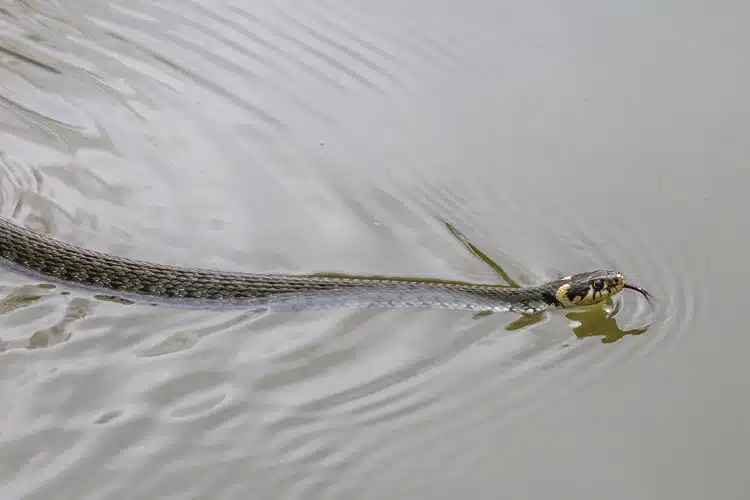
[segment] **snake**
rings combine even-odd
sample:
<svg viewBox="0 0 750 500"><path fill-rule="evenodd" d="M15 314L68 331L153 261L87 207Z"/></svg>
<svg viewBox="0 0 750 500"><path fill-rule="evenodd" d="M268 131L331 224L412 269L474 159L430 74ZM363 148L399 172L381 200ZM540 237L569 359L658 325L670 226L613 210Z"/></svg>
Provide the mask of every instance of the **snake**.
<svg viewBox="0 0 750 500"><path fill-rule="evenodd" d="M627 288L635 290L650 299L650 294L641 287L628 283L622 273L612 270L597 270L570 275L537 285L513 287L504 284L467 282L413 277L363 276L340 274L268 274L186 267L131 259L77 246L22 226L0 216L0 265L37 280L44 285L86 291L98 299L129 303L136 302L159 306L218 309L261 309L279 311L291 311L340 307L361 308L441 308L490 313L500 311L533 314L552 309L583 307L599 303Z"/></svg>

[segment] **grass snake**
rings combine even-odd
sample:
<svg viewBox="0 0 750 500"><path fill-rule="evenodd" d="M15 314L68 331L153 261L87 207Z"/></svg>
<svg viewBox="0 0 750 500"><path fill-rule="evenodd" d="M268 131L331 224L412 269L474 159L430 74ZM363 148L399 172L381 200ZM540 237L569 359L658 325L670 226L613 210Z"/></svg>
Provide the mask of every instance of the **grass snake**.
<svg viewBox="0 0 750 500"><path fill-rule="evenodd" d="M321 274L299 275L250 273L190 268L134 260L79 247L22 227L7 219L0 217L0 259L7 267L46 283L92 292L98 298L183 307L214 308L261 308L273 310L323 309L337 307L404 307L447 308L481 312L508 311L530 314L554 308L569 308L596 304L628 287L650 297L642 288L627 283L622 274L616 271L603 270L581 273L534 286L513 288L505 285L413 278Z"/></svg>

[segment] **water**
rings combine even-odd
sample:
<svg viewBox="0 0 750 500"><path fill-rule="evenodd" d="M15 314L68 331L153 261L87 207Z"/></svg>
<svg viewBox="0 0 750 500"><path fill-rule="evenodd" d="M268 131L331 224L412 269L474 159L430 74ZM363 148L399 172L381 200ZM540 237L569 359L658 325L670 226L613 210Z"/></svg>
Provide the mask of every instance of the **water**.
<svg viewBox="0 0 750 500"><path fill-rule="evenodd" d="M20 224L95 250L171 264L264 272L335 272L402 275L481 281L500 279L445 228L451 223L521 285L597 268L616 268L657 297L655 310L629 291L605 308L548 316L517 330L511 313L474 318L472 313L440 310L344 310L270 314L162 309L100 302L41 288L21 275L3 273L0 303L0 433L2 498L359 498L456 498L471 490L479 498L742 498L750 485L743 466L750 438L746 296L748 238L745 229L750 73L746 58L748 6L741 2L714 3L710 12L682 3L431 2L119 2L6 2L0 11L0 214Z"/></svg>

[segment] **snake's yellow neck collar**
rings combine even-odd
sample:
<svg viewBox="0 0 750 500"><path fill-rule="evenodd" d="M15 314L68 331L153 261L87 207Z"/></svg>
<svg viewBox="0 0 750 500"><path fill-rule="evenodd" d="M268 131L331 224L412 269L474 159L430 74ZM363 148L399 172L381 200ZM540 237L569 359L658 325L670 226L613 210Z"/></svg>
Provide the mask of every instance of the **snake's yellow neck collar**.
<svg viewBox="0 0 750 500"><path fill-rule="evenodd" d="M567 308L581 307L596 304L618 293L624 288L626 283L624 277L618 273L612 273L606 276L588 276L584 279L580 276L570 276L563 278L558 282L560 283L555 293L555 298L560 307Z"/></svg>

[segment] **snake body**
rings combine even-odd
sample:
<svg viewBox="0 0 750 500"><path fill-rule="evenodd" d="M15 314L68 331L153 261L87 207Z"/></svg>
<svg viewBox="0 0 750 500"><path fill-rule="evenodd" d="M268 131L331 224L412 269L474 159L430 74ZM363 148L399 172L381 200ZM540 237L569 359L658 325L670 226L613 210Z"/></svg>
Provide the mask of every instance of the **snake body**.
<svg viewBox="0 0 750 500"><path fill-rule="evenodd" d="M7 219L0 218L0 260L5 266L49 284L89 291L101 298L169 305L179 307L218 308L250 308L257 307L278 310L322 309L336 307L406 307L445 308L476 311L511 311L531 313L559 307L573 307L597 303L627 287L642 290L626 284L620 272L603 270L578 274L535 286L512 288L503 285L420 279L316 274L306 275L264 274L189 268L130 259L82 248L20 226Z"/></svg>

